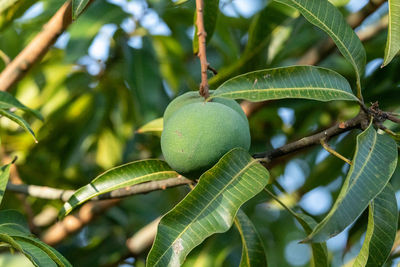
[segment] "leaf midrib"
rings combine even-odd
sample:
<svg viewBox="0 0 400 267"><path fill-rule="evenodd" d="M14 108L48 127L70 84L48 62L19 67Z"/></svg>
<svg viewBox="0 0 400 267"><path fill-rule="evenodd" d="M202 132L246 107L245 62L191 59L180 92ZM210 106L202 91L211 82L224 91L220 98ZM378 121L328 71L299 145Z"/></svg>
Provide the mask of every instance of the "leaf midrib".
<svg viewBox="0 0 400 267"><path fill-rule="evenodd" d="M242 173L252 165L257 162L257 161L253 159L244 167L221 189L219 193L212 198L209 202L198 214L195 218L191 220L191 221L171 243L165 250L164 252L158 259L154 264L155 265L159 263L160 261L164 256L171 248L176 241L182 236L193 223L197 218L201 216L203 213L215 200L218 197L224 192L226 188L232 184Z"/></svg>
<svg viewBox="0 0 400 267"><path fill-rule="evenodd" d="M327 87L297 87L293 88L287 87L283 87L281 88L262 88L247 90L246 89L242 90L229 91L218 94L217 92L213 94L214 95L209 98L214 98L220 96L228 94L239 93L254 92L254 91L258 92L262 92L269 91L267 92L280 91L284 91L289 90L293 91L308 90L324 90L333 91L345 94L356 100L357 98L351 93L340 89ZM223 89L222 87L221 90Z"/></svg>
<svg viewBox="0 0 400 267"><path fill-rule="evenodd" d="M356 70L357 80L360 80L360 75L357 64L355 62L350 52L344 44L336 34L330 30L328 26L324 23L317 17L312 13L305 8L299 3L295 0L289 0L291 1L301 9L306 12L316 20L321 23L326 30L330 33L331 33L344 49L348 55L350 59L352 64L357 68L355 68Z"/></svg>
<svg viewBox="0 0 400 267"><path fill-rule="evenodd" d="M363 163L361 167L359 172L353 180L354 181L350 184L349 185L346 191L343 196L335 207L336 208L335 212L332 213L332 215L325 217L324 222L319 228L320 229L322 229L325 224L326 226L326 223L333 215L336 211L338 206L339 207L343 202L343 198L344 199L346 195L354 185L361 175L364 169L371 157L373 153L372 154L373 149L376 145L377 138L377 134L378 133L374 132L374 139L373 143L371 147L371 153L368 154L367 158ZM356 153L358 153L359 148L358 147ZM350 175L349 179L351 177Z"/></svg>

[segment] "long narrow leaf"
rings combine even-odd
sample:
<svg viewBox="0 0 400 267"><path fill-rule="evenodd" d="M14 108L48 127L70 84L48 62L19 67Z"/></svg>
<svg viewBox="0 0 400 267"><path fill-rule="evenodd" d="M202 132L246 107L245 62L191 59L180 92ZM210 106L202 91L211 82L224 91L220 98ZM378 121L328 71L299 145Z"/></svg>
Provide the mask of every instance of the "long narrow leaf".
<svg viewBox="0 0 400 267"><path fill-rule="evenodd" d="M198 245L203 242L204 239L213 234L227 231L231 226L237 212L241 205L261 191L268 182L269 173L259 162L255 160L244 149L233 149L222 157L218 163L212 168L201 176L198 184L186 197L161 219L155 241L147 259L147 266L180 266L183 262L190 251Z"/></svg>
<svg viewBox="0 0 400 267"><path fill-rule="evenodd" d="M311 99L320 101L343 100L356 101L357 99L352 92L349 84L345 78L333 71L324 68L311 66L294 66L264 70L252 72L235 77L227 81L223 84L214 92L210 98L219 97L238 99L246 99L252 101L261 101L274 99L293 98Z"/></svg>
<svg viewBox="0 0 400 267"><path fill-rule="evenodd" d="M37 111L28 107L21 103L21 102L8 92L0 91L0 108L3 109L11 109L13 108L20 109L35 116L36 117L41 120L43 120L43 118L41 114Z"/></svg>
<svg viewBox="0 0 400 267"><path fill-rule="evenodd" d="M276 197L269 189L265 188L265 191L276 201L292 215L300 224L303 228L306 234L309 235L317 224L315 220L311 217L305 214L295 212ZM328 259L328 252L327 247L325 241L320 243L311 243L312 253L312 257L310 262L312 267L326 267L330 266Z"/></svg>
<svg viewBox="0 0 400 267"><path fill-rule="evenodd" d="M305 241L318 242L324 241L329 238L341 232L349 225L358 218L372 200L385 188L395 169L398 155L395 141L390 136L378 134L371 124L365 131L358 135L356 149L353 164L350 169L339 195L334 205L329 213L308 237Z"/></svg>
<svg viewBox="0 0 400 267"><path fill-rule="evenodd" d="M288 5L299 10L306 19L311 23L315 25L327 33L333 40L342 54L353 66L356 74L358 93L361 93L361 77L364 73L366 61L366 55L365 50L359 38L347 23L346 21L338 9L326 0L316 0L312 1L308 0L275 0Z"/></svg>
<svg viewBox="0 0 400 267"><path fill-rule="evenodd" d="M75 20L83 11L88 4L90 0L72 0L72 18Z"/></svg>
<svg viewBox="0 0 400 267"><path fill-rule="evenodd" d="M23 241L21 242L27 243L34 246L39 249L43 252L52 260L58 265L56 266L65 267L72 267L72 265L56 250L55 249L36 238L29 236L18 235L14 235L13 238L18 242Z"/></svg>
<svg viewBox="0 0 400 267"><path fill-rule="evenodd" d="M384 61L382 66L385 66L391 62L391 61L396 55L400 50L400 0L388 0L389 4L389 23L387 41L385 51Z"/></svg>
<svg viewBox="0 0 400 267"><path fill-rule="evenodd" d="M64 205L60 212L61 217L65 216L72 211L75 207L96 196L118 189L123 188L137 184L157 180L162 180L179 176L180 175L170 168L164 161L152 159L137 161L113 168L98 176L90 183L76 191Z"/></svg>
<svg viewBox="0 0 400 267"><path fill-rule="evenodd" d="M35 134L28 123L21 117L11 112L6 110L0 109L0 115L4 116L13 121L19 125L25 130L29 133L30 133L34 140L35 140L36 143L37 141Z"/></svg>
<svg viewBox="0 0 400 267"><path fill-rule="evenodd" d="M11 164L7 164L7 165L1 167L0 170L0 206L2 201L6 188L10 173L10 168Z"/></svg>
<svg viewBox="0 0 400 267"><path fill-rule="evenodd" d="M27 222L26 221L24 217L18 212L14 210L1 210L0 213L0 233L11 235L29 235L30 233Z"/></svg>
<svg viewBox="0 0 400 267"><path fill-rule="evenodd" d="M267 266L265 250L263 243L256 229L251 221L243 211L239 210L234 221L237 228L240 234L242 241L242 254L240 263L239 267L252 267Z"/></svg>
<svg viewBox="0 0 400 267"><path fill-rule="evenodd" d="M394 190L389 183L385 188L374 200L369 206L369 212L368 225L365 239L360 252L353 266L362 267L367 267L382 266L385 262L390 254L396 235L398 219L398 215L397 204Z"/></svg>

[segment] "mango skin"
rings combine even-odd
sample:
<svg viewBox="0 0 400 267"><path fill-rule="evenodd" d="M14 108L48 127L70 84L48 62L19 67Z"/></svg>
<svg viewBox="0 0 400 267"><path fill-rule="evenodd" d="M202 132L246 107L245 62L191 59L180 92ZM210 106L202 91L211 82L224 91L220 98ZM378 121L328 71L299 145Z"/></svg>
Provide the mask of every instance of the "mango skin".
<svg viewBox="0 0 400 267"><path fill-rule="evenodd" d="M167 107L164 113L163 119L164 121L164 126L165 126L170 117L178 110L182 107L189 104L196 103L200 103L205 102L205 99L200 95L198 91L190 91L175 98ZM236 111L241 115L243 119L247 121L247 117L240 106L236 101L231 99L217 98L212 98L212 102L220 103L230 107ZM214 90L210 90L211 96Z"/></svg>
<svg viewBox="0 0 400 267"><path fill-rule="evenodd" d="M228 106L217 102L203 102L189 103L176 110L168 119L165 124L161 137L161 147L165 160L173 169L189 178L197 178L200 174L213 166L225 153L234 148L241 147L247 150L249 149L251 140L247 118L242 116L239 112Z"/></svg>

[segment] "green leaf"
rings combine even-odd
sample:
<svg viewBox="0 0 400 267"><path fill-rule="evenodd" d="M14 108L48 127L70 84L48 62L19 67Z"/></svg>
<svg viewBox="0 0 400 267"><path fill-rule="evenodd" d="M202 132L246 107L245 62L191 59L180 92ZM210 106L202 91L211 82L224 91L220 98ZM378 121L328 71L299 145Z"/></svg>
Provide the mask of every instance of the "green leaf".
<svg viewBox="0 0 400 267"><path fill-rule="evenodd" d="M282 26L292 21L297 15L298 11L294 9L288 9L286 5L272 1L269 1L265 8L255 15L248 30L248 40L245 48L240 58L227 66L221 68L218 72L218 74L210 78L209 83L211 88L218 86L228 79L240 74L256 68L259 69L265 66L266 59L262 55L267 55L268 53L267 49L273 36L280 28ZM226 26L224 23L222 31L226 31ZM236 51L230 51L231 54Z"/></svg>
<svg viewBox="0 0 400 267"><path fill-rule="evenodd" d="M72 0L72 17L74 21L83 11L90 1L91 0Z"/></svg>
<svg viewBox="0 0 400 267"><path fill-rule="evenodd" d="M388 0L389 4L389 22L387 40L385 51L383 66L385 66L391 62L391 61L396 55L400 50L400 0Z"/></svg>
<svg viewBox="0 0 400 267"><path fill-rule="evenodd" d="M368 225L365 239L360 252L353 266L368 267L383 266L390 254L395 240L397 228L398 216L397 203L394 190L389 183L385 188L373 201L369 206L369 210Z"/></svg>
<svg viewBox="0 0 400 267"><path fill-rule="evenodd" d="M1 167L0 172L0 206L5 192L10 174L10 168L11 164L7 164L7 165Z"/></svg>
<svg viewBox="0 0 400 267"><path fill-rule="evenodd" d="M334 71L319 67L311 66L294 66L288 67L269 69L252 72L235 77L227 81L217 88L214 93L210 98L219 97L238 99L244 99L252 101L261 101L274 99L293 98L297 98L310 99L322 101L341 100L349 100L356 101L357 99L352 92L349 84L346 79Z"/></svg>
<svg viewBox="0 0 400 267"><path fill-rule="evenodd" d="M24 254L34 265L38 267L46 266L57 266L45 253L36 247L31 245L28 243L22 241L18 241L9 235L0 233L0 241L9 244L11 247Z"/></svg>
<svg viewBox="0 0 400 267"><path fill-rule="evenodd" d="M43 252L59 266L62 267L72 266L59 252L50 246L45 243L34 237L28 236L16 235L12 237L18 242L24 242L24 243L32 245Z"/></svg>
<svg viewBox="0 0 400 267"><path fill-rule="evenodd" d="M329 238L341 232L356 219L366 208L370 202L384 189L391 177L396 167L398 154L395 141L387 135L378 134L371 124L364 132L357 136L357 143L353 164L350 169L339 195L334 205L326 217L322 220L305 241L318 242L324 241Z"/></svg>
<svg viewBox="0 0 400 267"><path fill-rule="evenodd" d="M207 34L206 38L206 42L208 43L212 36L214 32L217 19L219 11L219 0L204 0L203 18L204 22L204 27ZM193 41L193 54L197 54L199 50L198 33L198 28L196 23L197 19L197 12L196 10L194 17L194 23L195 29Z"/></svg>
<svg viewBox="0 0 400 267"><path fill-rule="evenodd" d="M5 10L14 5L19 1L21 0L0 0L0 13L4 12Z"/></svg>
<svg viewBox="0 0 400 267"><path fill-rule="evenodd" d="M25 130L31 134L36 143L38 142L34 133L29 124L21 117L11 112L6 110L0 109L0 115L6 117L15 122L19 125Z"/></svg>
<svg viewBox="0 0 400 267"><path fill-rule="evenodd" d="M57 267L57 264L42 250L29 242L24 241L26 240L21 239L13 238L15 242L20 246L16 247L15 248L15 244L11 246L23 253L34 265L40 267L44 266L49 267Z"/></svg>
<svg viewBox="0 0 400 267"><path fill-rule="evenodd" d="M42 116L38 111L31 109L24 105L17 99L12 95L7 92L1 91L0 92L0 109L10 109L14 108L23 110L24 111L31 114L39 119L43 121L43 117Z"/></svg>
<svg viewBox="0 0 400 267"><path fill-rule="evenodd" d="M142 160L129 163L113 168L98 176L90 183L77 190L64 205L60 212L60 217L63 217L70 213L74 208L92 198L99 195L118 189L150 181L162 180L179 176L179 174L170 168L166 162L160 160L150 159L148 160Z"/></svg>
<svg viewBox="0 0 400 267"><path fill-rule="evenodd" d="M247 267L256 266L254 267L263 266L267 266L265 250L262 240L259 235L256 229L251 221L243 211L239 210L234 221L237 228L240 234L242 241L242 254L241 258L240 267Z"/></svg>
<svg viewBox="0 0 400 267"><path fill-rule="evenodd" d="M0 213L0 240L9 244L14 248L26 255L36 266L72 266L59 252L33 236L28 229L28 226L24 217L19 212L12 210L2 210Z"/></svg>
<svg viewBox="0 0 400 267"><path fill-rule="evenodd" d="M248 152L242 149L233 149L222 157L218 163L208 171L201 176L199 182L193 190L178 204L162 218L159 224L157 235L147 259L147 266L180 266L183 262L190 251L202 242L206 238L215 233L219 233L227 231L231 226L235 216L240 206L258 193L264 188L268 181L269 175L268 171L256 160L251 157Z"/></svg>
<svg viewBox="0 0 400 267"><path fill-rule="evenodd" d="M306 19L311 23L315 25L327 33L333 40L342 54L352 65L355 71L357 79L357 87L358 97L361 97L361 77L364 73L366 61L366 55L365 50L359 38L347 23L346 21L338 9L326 0L313 1L305 0L277 0L277 1L288 5L299 10Z"/></svg>
<svg viewBox="0 0 400 267"><path fill-rule="evenodd" d="M24 217L18 212L14 210L1 210L0 213L0 233L12 235L29 235L30 233L28 225Z"/></svg>
<svg viewBox="0 0 400 267"><path fill-rule="evenodd" d="M147 123L141 127L137 130L137 133L146 133L161 134L161 133L163 129L163 118L158 118Z"/></svg>
<svg viewBox="0 0 400 267"><path fill-rule="evenodd" d="M301 213L296 213L275 196L269 189L265 188L265 190L268 194L291 214L300 224L303 228L306 234L309 235L317 224L315 220L311 217L305 214ZM325 241L320 243L311 243L312 253L312 257L310 263L312 267L326 267L330 266L328 259L328 252L327 247Z"/></svg>

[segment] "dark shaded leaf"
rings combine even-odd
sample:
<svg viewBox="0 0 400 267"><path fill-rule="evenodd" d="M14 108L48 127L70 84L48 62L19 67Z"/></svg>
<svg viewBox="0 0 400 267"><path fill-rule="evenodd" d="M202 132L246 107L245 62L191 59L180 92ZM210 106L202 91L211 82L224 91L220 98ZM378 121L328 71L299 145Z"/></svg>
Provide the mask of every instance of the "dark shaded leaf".
<svg viewBox="0 0 400 267"><path fill-rule="evenodd" d="M196 186L186 197L161 219L155 241L147 259L147 266L180 266L183 262L191 250L203 242L204 239L213 234L227 231L231 226L237 212L241 205L261 191L268 182L269 173L259 162L255 160L244 149L233 149L222 157L218 163L208 171L201 176L199 182Z"/></svg>

